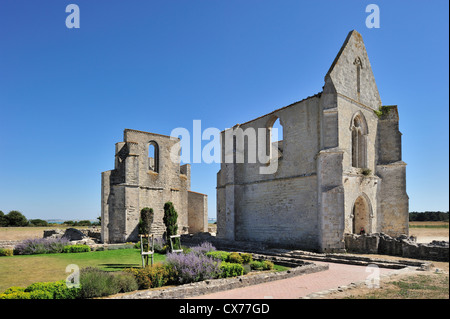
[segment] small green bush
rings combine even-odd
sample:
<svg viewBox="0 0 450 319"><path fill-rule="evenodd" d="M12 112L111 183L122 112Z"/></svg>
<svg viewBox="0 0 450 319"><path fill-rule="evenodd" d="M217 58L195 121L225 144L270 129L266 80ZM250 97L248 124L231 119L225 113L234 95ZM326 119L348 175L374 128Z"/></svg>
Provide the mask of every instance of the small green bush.
<svg viewBox="0 0 450 319"><path fill-rule="evenodd" d="M80 290L79 288L68 288L65 281L61 280L56 282L39 282L32 284L25 289L24 292L35 292L40 291L45 292L49 294L50 298L43 298L46 299L75 299L78 297Z"/></svg>
<svg viewBox="0 0 450 319"><path fill-rule="evenodd" d="M230 263L233 263L242 264L244 260L242 256L238 253L236 252L232 252L228 257L226 261Z"/></svg>
<svg viewBox="0 0 450 319"><path fill-rule="evenodd" d="M19 291L7 294L0 294L0 299L52 299L52 294L46 291L37 290L39 291L35 291L29 292Z"/></svg>
<svg viewBox="0 0 450 319"><path fill-rule="evenodd" d="M0 248L0 256L13 256L13 249L4 248Z"/></svg>
<svg viewBox="0 0 450 319"><path fill-rule="evenodd" d="M78 288L67 288L65 281L58 281L56 282L40 282L34 283L29 286L25 288L21 287L11 287L7 289L0 295L0 299L74 299L78 298L80 289Z"/></svg>
<svg viewBox="0 0 450 319"><path fill-rule="evenodd" d="M225 262L221 262L220 267L221 272L220 274L220 278L224 278L231 277L240 276L244 274L244 268L241 264L235 263Z"/></svg>
<svg viewBox="0 0 450 319"><path fill-rule="evenodd" d="M211 251L207 253L206 252L206 256L211 257L215 259L220 259L222 261L227 261L228 258L230 254L229 252L221 251Z"/></svg>
<svg viewBox="0 0 450 319"><path fill-rule="evenodd" d="M263 261L253 261L250 263L251 269L256 270L271 270L275 267L274 266L273 262L265 260Z"/></svg>
<svg viewBox="0 0 450 319"><path fill-rule="evenodd" d="M161 263L157 263L152 266L147 266L144 268L131 268L125 269L125 273L126 272L133 274L137 283L139 289L146 289L160 287L170 282L174 282L176 275L172 267L165 265Z"/></svg>
<svg viewBox="0 0 450 319"><path fill-rule="evenodd" d="M24 287L13 286L9 288L4 291L3 294L8 294L20 292L24 292L25 291L25 287Z"/></svg>
<svg viewBox="0 0 450 319"><path fill-rule="evenodd" d="M119 292L120 288L117 283L114 279L114 275L106 271L104 271L94 267L88 267L80 270L80 286L81 284L80 297L83 298L89 298L100 297L115 294Z"/></svg>
<svg viewBox="0 0 450 319"><path fill-rule="evenodd" d="M119 289L119 293L123 293L137 290L140 288L139 287L136 280L134 275L130 273L124 272L115 272L114 274L113 272L115 284L117 285Z"/></svg>
<svg viewBox="0 0 450 319"><path fill-rule="evenodd" d="M87 245L68 245L63 247L63 253L74 253L89 252L91 251L90 247Z"/></svg>
<svg viewBox="0 0 450 319"><path fill-rule="evenodd" d="M245 264L250 264L248 263L252 262L253 258L252 260L252 254L248 253L242 253L241 256L243 260L244 265Z"/></svg>

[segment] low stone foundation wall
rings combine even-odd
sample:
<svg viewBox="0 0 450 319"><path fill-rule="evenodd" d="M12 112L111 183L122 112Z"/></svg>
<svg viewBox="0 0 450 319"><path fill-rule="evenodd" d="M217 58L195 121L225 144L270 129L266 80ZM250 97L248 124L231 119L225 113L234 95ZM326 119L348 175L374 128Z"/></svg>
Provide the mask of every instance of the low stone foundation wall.
<svg viewBox="0 0 450 319"><path fill-rule="evenodd" d="M99 228L93 227L95 228L77 229L73 228L61 229L52 229L44 230L43 238L60 238L64 237L71 241L78 241L83 240L83 243L90 245L98 243L101 241L101 232Z"/></svg>
<svg viewBox="0 0 450 319"><path fill-rule="evenodd" d="M401 236L394 238L382 233L375 233L373 234L360 235L350 234L345 234L345 247L347 252L354 253L377 254L397 256L416 259L439 261L449 261L449 242L438 242L434 241L428 244L416 243L415 237Z"/></svg>
<svg viewBox="0 0 450 319"><path fill-rule="evenodd" d="M15 245L19 244L22 241L20 240L0 240L0 248L13 249L14 249Z"/></svg>

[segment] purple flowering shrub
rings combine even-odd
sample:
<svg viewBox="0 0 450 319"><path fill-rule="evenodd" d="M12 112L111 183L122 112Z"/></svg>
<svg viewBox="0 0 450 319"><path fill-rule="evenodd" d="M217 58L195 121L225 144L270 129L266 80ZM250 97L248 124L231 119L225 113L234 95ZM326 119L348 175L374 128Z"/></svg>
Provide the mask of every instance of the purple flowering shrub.
<svg viewBox="0 0 450 319"><path fill-rule="evenodd" d="M173 268L178 275L178 282L181 284L196 282L208 279L216 278L221 274L220 264L220 260L191 251L187 254L181 253L167 253L166 263Z"/></svg>
<svg viewBox="0 0 450 319"><path fill-rule="evenodd" d="M62 253L65 246L69 244L68 240L64 238L40 238L38 239L27 239L15 246L14 250L14 254L17 255L45 254L46 253Z"/></svg>
<svg viewBox="0 0 450 319"><path fill-rule="evenodd" d="M199 255L205 255L209 252L214 251L217 249L209 242L204 241L201 245L197 246L191 248L191 251Z"/></svg>

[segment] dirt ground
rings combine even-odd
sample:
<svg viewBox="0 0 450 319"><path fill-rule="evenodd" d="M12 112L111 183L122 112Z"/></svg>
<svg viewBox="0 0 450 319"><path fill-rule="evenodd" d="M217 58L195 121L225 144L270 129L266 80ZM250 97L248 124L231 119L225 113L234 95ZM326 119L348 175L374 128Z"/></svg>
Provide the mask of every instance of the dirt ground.
<svg viewBox="0 0 450 319"><path fill-rule="evenodd" d="M379 288L370 288L363 286L327 295L324 299L449 299L449 291L448 287L449 273L449 262L433 262L434 265L430 271L414 271L393 276L381 279L379 284Z"/></svg>
<svg viewBox="0 0 450 319"><path fill-rule="evenodd" d="M448 226L448 222L412 222L409 224L413 227L410 227L410 235L417 237L417 243L426 243L430 242L434 240L445 241L449 241L449 228L415 228L414 226L424 227L428 226L435 227L446 225Z"/></svg>

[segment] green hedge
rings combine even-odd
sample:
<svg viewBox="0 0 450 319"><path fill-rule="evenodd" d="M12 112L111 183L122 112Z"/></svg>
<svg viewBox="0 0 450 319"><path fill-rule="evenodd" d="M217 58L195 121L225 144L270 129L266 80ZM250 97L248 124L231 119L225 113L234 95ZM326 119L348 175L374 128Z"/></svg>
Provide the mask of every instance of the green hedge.
<svg viewBox="0 0 450 319"><path fill-rule="evenodd" d="M251 269L256 270L271 270L275 267L274 266L273 262L266 260L262 261L253 261L250 263Z"/></svg>
<svg viewBox="0 0 450 319"><path fill-rule="evenodd" d="M231 277L240 276L244 274L244 267L240 264L237 263L221 262L220 266L221 272L220 277L223 278Z"/></svg>
<svg viewBox="0 0 450 319"><path fill-rule="evenodd" d="M65 281L58 281L56 282L38 282L31 285L25 288L21 287L11 287L6 290L0 295L0 299L74 299L78 298L80 292L80 288L67 288Z"/></svg>
<svg viewBox="0 0 450 319"><path fill-rule="evenodd" d="M114 272L114 273L106 271L93 267L86 267L80 271L80 282L81 288L79 298L92 298L106 296L114 294L137 290L138 286L133 275L123 272Z"/></svg>
<svg viewBox="0 0 450 319"><path fill-rule="evenodd" d="M216 259L220 259L222 261L227 261L230 254L229 252L221 251L211 251L207 253L206 252L206 256L211 257Z"/></svg>
<svg viewBox="0 0 450 319"><path fill-rule="evenodd" d="M63 247L63 253L74 253L89 252L91 251L90 247L87 245L68 245Z"/></svg>
<svg viewBox="0 0 450 319"><path fill-rule="evenodd" d="M1 248L0 249L0 256L13 256L13 249Z"/></svg>

